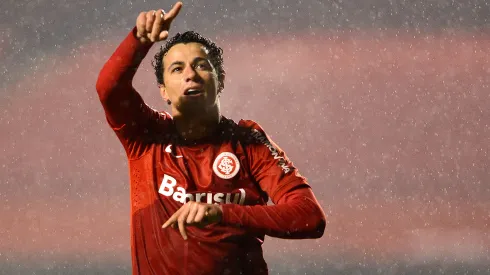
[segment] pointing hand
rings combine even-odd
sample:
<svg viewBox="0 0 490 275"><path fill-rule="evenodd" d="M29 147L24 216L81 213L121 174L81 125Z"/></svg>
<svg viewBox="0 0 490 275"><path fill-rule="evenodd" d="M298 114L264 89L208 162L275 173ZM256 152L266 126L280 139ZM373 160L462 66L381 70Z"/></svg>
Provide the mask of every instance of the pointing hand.
<svg viewBox="0 0 490 275"><path fill-rule="evenodd" d="M137 32L136 37L140 42L144 44L162 41L168 38L169 32L170 27L172 22L180 12L182 6L182 2L177 2L170 11L166 13L161 9L156 11L152 10L145 12L141 12L137 18L136 23Z"/></svg>

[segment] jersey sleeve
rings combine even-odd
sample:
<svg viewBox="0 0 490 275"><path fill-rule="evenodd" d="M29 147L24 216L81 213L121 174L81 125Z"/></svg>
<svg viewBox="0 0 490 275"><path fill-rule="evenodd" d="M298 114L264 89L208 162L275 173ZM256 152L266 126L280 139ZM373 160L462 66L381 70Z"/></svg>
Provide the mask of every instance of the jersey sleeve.
<svg viewBox="0 0 490 275"><path fill-rule="evenodd" d="M309 187L305 178L300 174L298 170L289 159L283 150L277 144L273 142L260 125L255 122L242 120L240 123L245 127L250 129L249 145L247 146L249 166L252 174L260 186L268 195L275 204L288 192L299 187Z"/></svg>
<svg viewBox="0 0 490 275"><path fill-rule="evenodd" d="M116 50L105 64L100 72L96 85L96 89L105 112L106 118L110 126L115 132L123 145L129 158L136 158L145 153L146 150L145 137L158 129L164 128L168 123L171 116L165 113L160 113L146 105L141 96L133 87L132 82L135 74L141 62L148 52L151 46L142 44L135 38L135 27L122 42Z"/></svg>
<svg viewBox="0 0 490 275"><path fill-rule="evenodd" d="M326 225L326 216L306 180L298 171L282 150L271 140L257 123L250 121L241 121L241 126L247 129L246 147L250 171L252 175L258 183L263 191L265 191L274 203L274 205L249 205L227 204L222 205L222 224L247 228L251 233L264 234L274 237L292 239L319 238L323 235Z"/></svg>
<svg viewBox="0 0 490 275"><path fill-rule="evenodd" d="M323 236L326 225L326 216L313 193L311 188L299 188L292 189L283 195L276 205L249 205L227 204L222 205L222 218L221 223L227 225L247 228L250 233L263 234L273 237L289 239L302 239L319 238Z"/></svg>

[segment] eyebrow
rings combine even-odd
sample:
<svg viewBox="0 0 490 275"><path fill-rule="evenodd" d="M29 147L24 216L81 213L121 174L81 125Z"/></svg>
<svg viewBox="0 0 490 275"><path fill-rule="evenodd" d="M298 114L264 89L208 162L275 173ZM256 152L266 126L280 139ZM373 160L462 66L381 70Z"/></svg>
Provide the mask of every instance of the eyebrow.
<svg viewBox="0 0 490 275"><path fill-rule="evenodd" d="M168 66L168 70L171 70L169 69L176 65L184 65L184 62L180 61L176 61L174 62Z"/></svg>
<svg viewBox="0 0 490 275"><path fill-rule="evenodd" d="M194 64L201 61L205 61L209 63L211 63L209 59L202 57L196 57L192 62L192 64ZM183 61L176 61L174 62L169 65L167 70L170 70L173 66L177 65L181 65L181 66L185 64Z"/></svg>

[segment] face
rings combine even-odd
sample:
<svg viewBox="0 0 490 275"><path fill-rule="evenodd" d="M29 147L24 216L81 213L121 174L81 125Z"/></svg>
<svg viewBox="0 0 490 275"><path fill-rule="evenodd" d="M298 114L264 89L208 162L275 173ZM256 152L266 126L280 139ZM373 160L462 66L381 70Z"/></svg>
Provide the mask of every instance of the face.
<svg viewBox="0 0 490 275"><path fill-rule="evenodd" d="M172 109L174 113L188 114L199 112L205 112L207 110L218 106L217 94L218 80L216 71L210 62L207 50L201 43L188 43L186 44L180 43L172 46L163 59L163 64L164 84L160 88L163 99L172 101Z"/></svg>

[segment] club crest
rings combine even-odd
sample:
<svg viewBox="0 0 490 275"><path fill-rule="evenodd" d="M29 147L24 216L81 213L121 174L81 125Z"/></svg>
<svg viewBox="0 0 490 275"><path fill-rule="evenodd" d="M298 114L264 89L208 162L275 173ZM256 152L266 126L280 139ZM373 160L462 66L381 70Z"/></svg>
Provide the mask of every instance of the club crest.
<svg viewBox="0 0 490 275"><path fill-rule="evenodd" d="M213 170L215 174L221 178L225 179L229 179L234 177L238 172L240 168L240 164L238 159L233 153L227 152L223 152L218 155L214 161L213 166Z"/></svg>

